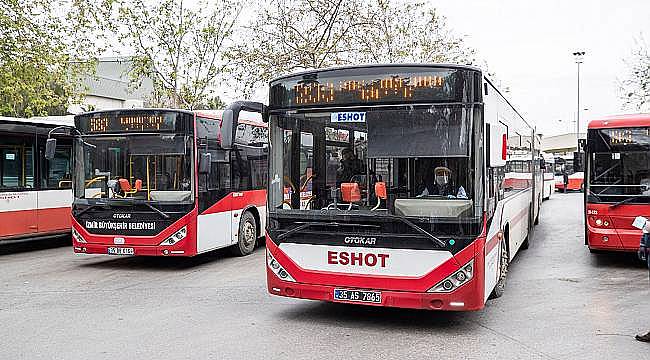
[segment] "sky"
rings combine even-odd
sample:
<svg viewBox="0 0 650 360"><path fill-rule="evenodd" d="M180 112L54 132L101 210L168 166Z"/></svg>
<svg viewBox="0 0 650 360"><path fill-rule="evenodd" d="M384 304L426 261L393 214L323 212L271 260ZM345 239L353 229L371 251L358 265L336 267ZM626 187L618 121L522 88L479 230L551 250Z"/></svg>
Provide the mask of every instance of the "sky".
<svg viewBox="0 0 650 360"><path fill-rule="evenodd" d="M546 136L575 131L577 79L577 67L572 53L578 50L585 51L584 61L580 68L581 130L586 129L587 121L598 117L629 112L622 110L618 82L626 77L627 69L624 60L630 57L637 41L644 35L646 44L650 45L650 0L585 1L567 0L526 1L504 0L438 0L431 3L447 18L449 27L459 35L464 35L468 45L474 48L502 83L510 88L510 100L525 118L537 126L538 131Z"/></svg>

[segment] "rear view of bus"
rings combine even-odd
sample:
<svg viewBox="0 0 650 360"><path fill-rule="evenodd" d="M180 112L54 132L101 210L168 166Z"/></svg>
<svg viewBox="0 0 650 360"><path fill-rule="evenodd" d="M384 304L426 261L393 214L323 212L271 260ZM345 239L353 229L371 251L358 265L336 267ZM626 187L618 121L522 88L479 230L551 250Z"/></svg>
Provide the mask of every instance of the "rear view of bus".
<svg viewBox="0 0 650 360"><path fill-rule="evenodd" d="M232 115L223 121L218 117L180 110L160 110L145 109L93 112L77 116L75 120L81 135L76 138L75 153L74 203L72 207L74 252L117 255L188 256L229 246L239 255L251 254L264 225L266 172L266 125L252 123L232 124Z"/></svg>
<svg viewBox="0 0 650 360"><path fill-rule="evenodd" d="M476 68L458 66L387 65L331 69L288 76L271 82L269 107L270 175L267 206L269 213L267 232L267 283L270 294L310 299L395 307L452 310L475 310L481 308L500 280L504 280L508 262L525 242L533 215L534 182L531 171L521 172L518 181L512 184L505 181L507 152L511 148L532 163L532 131ZM493 123L484 121L483 100L490 102L489 115ZM496 297L503 292L500 285Z"/></svg>
<svg viewBox="0 0 650 360"><path fill-rule="evenodd" d="M586 228L586 236L585 243L592 252L600 250L617 251L636 251L639 246L641 231L631 226L636 215L650 218L650 115L646 114L616 116L589 122L586 157L587 165L587 187L585 192Z"/></svg>

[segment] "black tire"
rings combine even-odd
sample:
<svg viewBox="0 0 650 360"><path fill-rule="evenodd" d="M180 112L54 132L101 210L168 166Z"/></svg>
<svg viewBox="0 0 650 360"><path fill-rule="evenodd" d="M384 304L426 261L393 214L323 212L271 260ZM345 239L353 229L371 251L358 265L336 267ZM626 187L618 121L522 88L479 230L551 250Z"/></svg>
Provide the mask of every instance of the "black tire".
<svg viewBox="0 0 650 360"><path fill-rule="evenodd" d="M528 249L530 245L530 241L529 240L533 231L533 219L532 221L534 209L530 208L529 207L529 212L528 233L524 241L521 245L520 249L524 250ZM537 224L537 218L534 223Z"/></svg>
<svg viewBox="0 0 650 360"><path fill-rule="evenodd" d="M538 225L539 223L539 215L541 211L542 200L538 200L538 209L536 217L534 223L534 225Z"/></svg>
<svg viewBox="0 0 650 360"><path fill-rule="evenodd" d="M491 299L495 299L503 296L505 291L506 281L509 263L509 258L508 251L506 246L507 236L501 245L501 251L499 263L499 278L492 292L489 297Z"/></svg>
<svg viewBox="0 0 650 360"><path fill-rule="evenodd" d="M257 232L257 224L254 216L250 212L246 211L242 213L239 227L238 238L238 242L231 247L232 253L237 256L245 256L249 255L254 251L258 235Z"/></svg>

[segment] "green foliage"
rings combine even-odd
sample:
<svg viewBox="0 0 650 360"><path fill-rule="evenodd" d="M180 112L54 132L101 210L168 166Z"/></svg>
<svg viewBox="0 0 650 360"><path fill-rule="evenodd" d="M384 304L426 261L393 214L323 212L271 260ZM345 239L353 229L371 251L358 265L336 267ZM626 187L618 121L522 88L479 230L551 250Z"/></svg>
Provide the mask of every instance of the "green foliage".
<svg viewBox="0 0 650 360"><path fill-rule="evenodd" d="M621 82L621 89L623 104L623 109L632 109L635 111L650 111L650 53L647 46L642 38L637 43L637 47L633 51L632 56L626 62L628 66L628 74L626 79Z"/></svg>
<svg viewBox="0 0 650 360"><path fill-rule="evenodd" d="M148 77L153 80L154 94L150 101L153 106L183 107L192 109L208 102L211 89L218 85L220 79L226 72L230 63L226 55L240 9L239 3L229 0L201 1L197 5L190 7L181 0L164 0L160 2L146 2L142 0L122 1L119 10L120 40L134 52L133 69L130 74L133 85L139 85L142 78Z"/></svg>
<svg viewBox="0 0 650 360"><path fill-rule="evenodd" d="M96 1L66 0L5 0L0 5L0 115L26 117L65 114L69 103L79 101L83 90L80 85L80 75L90 73L94 67L94 58L101 49L96 45L101 38L102 25L104 18L100 10L105 10L110 7L112 2L108 0Z"/></svg>

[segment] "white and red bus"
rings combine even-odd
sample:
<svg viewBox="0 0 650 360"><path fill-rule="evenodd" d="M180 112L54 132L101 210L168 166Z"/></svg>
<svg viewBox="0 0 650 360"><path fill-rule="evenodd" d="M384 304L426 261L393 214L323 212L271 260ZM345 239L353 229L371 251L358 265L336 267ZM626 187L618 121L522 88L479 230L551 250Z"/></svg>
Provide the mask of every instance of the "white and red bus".
<svg viewBox="0 0 650 360"><path fill-rule="evenodd" d="M56 151L52 160L47 161L43 156L49 131L61 125L73 126L73 117L59 116L57 117L29 118L30 119L0 117L0 241L17 240L56 236L70 233L70 223L69 214L72 200L71 183L71 137L61 137L61 145Z"/></svg>
<svg viewBox="0 0 650 360"><path fill-rule="evenodd" d="M635 217L642 216L650 218L650 114L637 114L615 116L594 120L589 123L586 150L587 172L585 198L585 243L593 253L602 250L613 251L638 251L641 231L632 226Z"/></svg>
<svg viewBox="0 0 650 360"><path fill-rule="evenodd" d="M567 191L582 191L584 186L584 162L583 160L584 152L574 152L566 155L558 156L555 159L555 189L558 191L564 191L564 172L566 172L568 176L568 182L566 188Z"/></svg>
<svg viewBox="0 0 650 360"><path fill-rule="evenodd" d="M551 199L550 198L555 189L555 158L552 154L546 153L542 153L542 159L544 167L543 174L543 200Z"/></svg>
<svg viewBox="0 0 650 360"><path fill-rule="evenodd" d="M309 71L275 79L270 83L270 97L267 115L270 138L267 241L267 289L272 295L329 301L410 308L457 310L482 309L489 296L498 297L504 293L508 265L520 248L527 246L537 207L536 168L521 171L516 181L505 186L507 160L513 153L533 161L536 148L531 142L535 132L478 68L466 66L446 65L372 65ZM296 186L309 190L309 202L303 202L302 191L288 191ZM301 159L304 153L312 154L308 162Z"/></svg>
<svg viewBox="0 0 650 360"><path fill-rule="evenodd" d="M232 105L220 116L180 110L158 109L127 109L86 113L75 116L75 123L80 135L75 138L74 157L74 201L72 207L73 252L116 255L189 256L229 246L237 256L251 254L263 231L266 217L267 145L267 127L264 123L238 119L239 112L247 110L247 103L240 102Z"/></svg>

